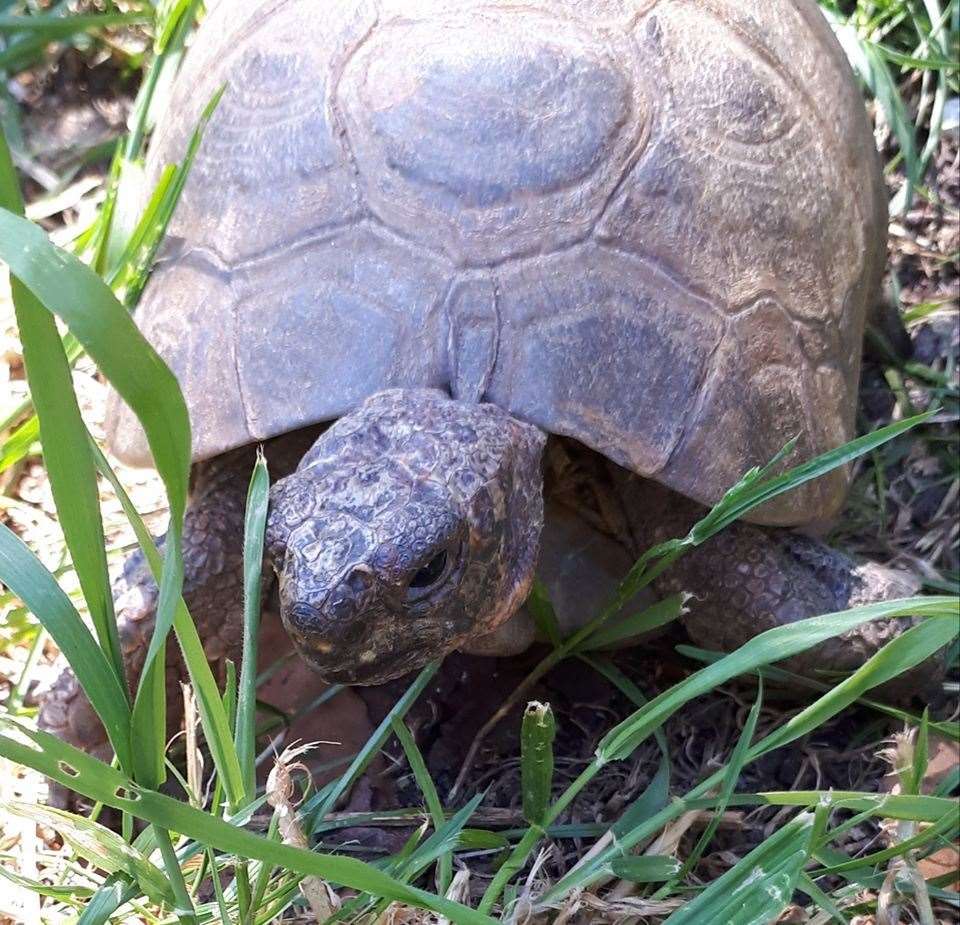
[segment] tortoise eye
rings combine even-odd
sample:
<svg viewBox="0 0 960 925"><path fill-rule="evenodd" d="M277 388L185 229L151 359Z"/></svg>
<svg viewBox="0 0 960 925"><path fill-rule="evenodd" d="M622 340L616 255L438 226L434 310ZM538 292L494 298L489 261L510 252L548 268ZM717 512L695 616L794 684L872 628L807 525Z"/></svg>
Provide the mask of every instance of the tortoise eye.
<svg viewBox="0 0 960 925"><path fill-rule="evenodd" d="M410 589L425 589L437 582L443 576L447 562L447 551L443 550L435 556L425 565L416 572L409 585Z"/></svg>

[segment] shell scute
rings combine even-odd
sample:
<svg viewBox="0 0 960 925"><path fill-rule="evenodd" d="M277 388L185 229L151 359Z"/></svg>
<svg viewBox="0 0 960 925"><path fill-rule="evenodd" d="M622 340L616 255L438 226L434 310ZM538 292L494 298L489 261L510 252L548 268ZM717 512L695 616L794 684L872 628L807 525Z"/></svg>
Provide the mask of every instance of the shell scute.
<svg viewBox="0 0 960 925"><path fill-rule="evenodd" d="M228 85L190 176L159 266L138 310L138 321L180 378L192 416L196 459L309 423L338 417L386 386L439 387L466 401L489 401L549 431L563 433L702 502L712 503L748 468L766 463L789 437L800 435L798 462L851 437L865 313L878 285L884 259L884 197L869 124L842 52L813 0L562 0L521 4L507 0L336 0L319 17L311 0L258 0L229 13L222 2L201 27L154 140L151 169L181 157L202 105L222 82ZM793 523L829 515L842 501L847 475L837 472L757 512L764 523ZM130 413L116 410L113 444L128 460L147 461L147 447Z"/></svg>

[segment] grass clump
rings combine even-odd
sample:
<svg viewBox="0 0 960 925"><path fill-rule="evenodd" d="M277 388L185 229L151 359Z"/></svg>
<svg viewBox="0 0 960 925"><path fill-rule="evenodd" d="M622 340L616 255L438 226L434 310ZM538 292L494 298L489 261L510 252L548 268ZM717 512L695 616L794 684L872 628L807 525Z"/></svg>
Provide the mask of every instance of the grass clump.
<svg viewBox="0 0 960 925"><path fill-rule="evenodd" d="M257 640L268 461L260 460L250 482L245 533L245 637L242 664L219 686L183 600L180 537L189 474L189 422L177 382L130 320L216 98L212 99L183 162L163 170L137 221L128 222L132 191L143 187L143 156L153 117L176 68L200 4L182 2L73 14L63 3L41 11L28 4L0 4L0 69L10 75L43 61L51 42L94 48L113 42L111 29L150 25L152 51L124 137L118 138L95 219L63 248L26 218L15 166L28 157L8 106L0 140L0 258L8 267L30 390L5 416L0 466L11 473L40 447L65 543L62 567L51 572L16 532L0 524L0 603L10 611L5 644L31 650L0 719L0 755L23 777L30 768L121 814L119 834L91 817L3 799L5 818L38 822L62 834L63 849L47 850L45 870L26 874L12 857L0 856L0 876L41 898L47 919L265 923L299 913L333 921L470 923L575 921L770 922L794 905L810 922L849 921L855 914L913 914L923 923L958 905L951 878L927 875L922 862L957 839L956 769L933 787L927 784L932 742L959 740L955 719L912 714L883 702L882 686L947 648L956 660L959 611L951 573L928 576L930 595L827 614L765 632L728 656L684 648L687 670L648 698L604 652L615 641L677 620L684 599L664 599L621 623L610 619L661 571L759 504L842 465L881 460L911 439L935 440L956 409L955 371L888 359L901 384L894 420L803 466L775 475L791 448L764 470L750 471L688 534L646 552L596 619L569 638L561 638L549 601L539 588L531 604L550 650L523 675L479 735L454 786L435 779L415 734L414 706L439 675L431 664L397 697L367 741L325 785L314 788L298 763L306 746L287 748L265 787L257 787ZM940 145L942 115L957 86L957 3L859 2L824 6L855 68L877 101L898 148L888 166L905 178L892 197L895 214L936 195L925 181ZM808 742L856 709L909 730L895 743L896 794L861 788L745 788L752 771L796 743ZM144 424L165 490L171 520L162 553L84 421L70 370L84 357L91 358ZM160 586L157 623L143 675L130 695L119 648L97 479L109 482ZM66 656L108 730L115 755L112 765L36 730L26 692L47 635ZM769 687L790 678L775 663L862 624L910 614L918 622L835 686L804 678L815 699L770 716ZM342 798L392 742L397 744L415 788L409 809L391 814L409 833L402 845L365 861L330 847L343 827L380 826L391 813L336 812ZM626 715L605 725L590 753L568 772L553 708L532 698L553 668L584 665L619 691ZM526 708L517 741L521 812L499 821L483 808L484 791L466 795L483 736L515 706ZM693 780L684 780L672 725L706 697L741 697L742 714L726 748ZM184 656L200 732L187 737L185 778L173 760L165 737L164 654L171 628ZM644 786L615 811L584 816L574 811L607 772L637 766L648 745L655 759ZM703 874L728 820L771 811L776 821L758 842L728 849L722 871ZM845 849L858 826L892 834L856 854ZM929 385L936 401L925 412L914 407L907 385L912 379ZM917 324L934 314L914 306Z"/></svg>

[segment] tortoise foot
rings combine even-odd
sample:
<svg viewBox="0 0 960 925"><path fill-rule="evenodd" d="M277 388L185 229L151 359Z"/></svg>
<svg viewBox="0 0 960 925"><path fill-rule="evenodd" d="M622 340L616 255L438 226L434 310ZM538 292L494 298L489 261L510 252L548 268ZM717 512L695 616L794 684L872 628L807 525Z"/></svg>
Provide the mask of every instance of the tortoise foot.
<svg viewBox="0 0 960 925"><path fill-rule="evenodd" d="M762 631L809 617L840 611L872 603L911 597L919 590L919 583L913 576L870 562L861 563L811 537L786 531L737 524L690 554L660 583L673 590L682 588L695 594L685 625L690 636L702 647L732 651ZM830 683L856 670L883 647L915 622L911 617L870 621L778 664L805 677ZM880 688L883 696L901 701L928 694L942 680L945 667L941 658L914 668Z"/></svg>

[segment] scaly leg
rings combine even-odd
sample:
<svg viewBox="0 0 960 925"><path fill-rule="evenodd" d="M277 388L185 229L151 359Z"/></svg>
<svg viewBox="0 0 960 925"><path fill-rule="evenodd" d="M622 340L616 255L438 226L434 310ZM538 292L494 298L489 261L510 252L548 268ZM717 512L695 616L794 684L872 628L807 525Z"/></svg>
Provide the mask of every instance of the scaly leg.
<svg viewBox="0 0 960 925"><path fill-rule="evenodd" d="M763 631L807 617L839 611L862 604L912 596L918 588L912 576L869 562L860 563L814 538L782 528L766 528L738 521L700 546L688 551L654 582L656 591L662 596L683 591L693 594L684 623L693 641L706 648L732 651ZM600 530L619 541L635 558L657 543L684 535L707 510L654 482L642 479L568 440L556 441L547 456L547 479L555 500L570 507ZM785 668L827 681L833 673L853 671L913 622L907 619L872 621L779 664ZM884 687L889 695L919 694L942 677L942 664L926 664Z"/></svg>
<svg viewBox="0 0 960 925"><path fill-rule="evenodd" d="M183 528L184 599L196 624L209 662L222 681L227 658L238 662L242 640L242 552L245 500L256 448L244 447L193 467L190 499ZM143 554L139 549L129 557L114 590L118 627L128 680L134 686L142 670L154 626L158 590ZM113 754L102 725L71 670L65 669L42 700L39 727L106 761ZM315 434L296 433L271 442L266 449L272 477L280 477L293 469ZM168 724L171 729L179 728L183 705L177 682L186 677L178 645L171 638L167 647ZM63 807L73 802L69 791L51 784L50 803Z"/></svg>
<svg viewBox="0 0 960 925"><path fill-rule="evenodd" d="M694 595L683 623L694 641L705 648L732 651L763 631L808 617L839 611L869 603L912 596L919 588L913 576L870 562L858 562L814 538L782 528L766 528L738 521L700 546L689 551L655 582L660 595L687 591ZM625 512L641 547L645 548L669 538L684 535L705 510L655 483L617 475ZM853 671L914 621L906 619L871 621L778 664L809 677L829 681L833 675ZM941 666L927 664L884 688L892 696L919 694L942 676Z"/></svg>

